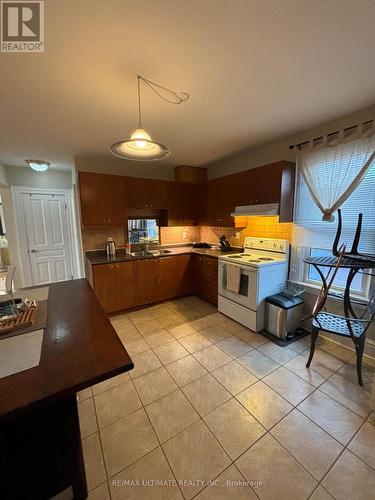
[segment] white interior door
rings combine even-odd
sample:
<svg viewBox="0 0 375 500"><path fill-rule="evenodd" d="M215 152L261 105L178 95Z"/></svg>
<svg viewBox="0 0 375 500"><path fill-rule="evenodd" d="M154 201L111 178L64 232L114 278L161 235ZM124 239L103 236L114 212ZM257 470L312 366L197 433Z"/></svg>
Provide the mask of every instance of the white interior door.
<svg viewBox="0 0 375 500"><path fill-rule="evenodd" d="M32 284L36 285L72 279L72 252L69 231L66 199L64 194L46 194L22 193L22 200L25 224L32 279Z"/></svg>

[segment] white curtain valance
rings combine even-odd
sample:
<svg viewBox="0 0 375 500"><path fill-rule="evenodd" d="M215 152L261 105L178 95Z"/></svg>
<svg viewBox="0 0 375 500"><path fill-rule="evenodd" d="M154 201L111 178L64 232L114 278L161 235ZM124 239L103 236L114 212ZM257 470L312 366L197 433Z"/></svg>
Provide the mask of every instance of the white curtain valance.
<svg viewBox="0 0 375 500"><path fill-rule="evenodd" d="M317 142L313 140L308 143L306 147L297 151L297 162L304 180L315 203L323 215L322 220L333 222L334 218L333 214L348 198L362 181L375 158L375 137L373 125L364 129L359 125L353 134L348 134L343 130L338 133L327 135Z"/></svg>

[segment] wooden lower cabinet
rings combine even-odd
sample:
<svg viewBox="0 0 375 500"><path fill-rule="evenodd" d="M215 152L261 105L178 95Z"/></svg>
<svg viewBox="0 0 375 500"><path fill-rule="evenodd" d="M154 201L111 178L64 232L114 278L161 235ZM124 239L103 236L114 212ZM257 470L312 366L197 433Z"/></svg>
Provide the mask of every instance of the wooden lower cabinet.
<svg viewBox="0 0 375 500"><path fill-rule="evenodd" d="M213 257L198 255L194 255L194 270L195 292L198 296L216 305L218 302L218 259Z"/></svg>
<svg viewBox="0 0 375 500"><path fill-rule="evenodd" d="M194 293L194 277L192 263L193 265L193 255L183 255L179 256L178 277L178 285L177 296L185 296Z"/></svg>
<svg viewBox="0 0 375 500"><path fill-rule="evenodd" d="M217 258L189 254L165 257L158 259L147 259L131 262L93 265L91 274L94 290L103 308L107 313L111 313L195 293L202 298L217 305L217 277L218 267Z"/></svg>
<svg viewBox="0 0 375 500"><path fill-rule="evenodd" d="M128 263L108 264L102 264L93 266L92 277L95 292L104 310L109 313L134 307L136 303L134 281L134 269L133 262Z"/></svg>
<svg viewBox="0 0 375 500"><path fill-rule="evenodd" d="M117 290L117 310L123 310L135 307L136 303L136 296L134 282L135 284L134 267L134 262L129 262L127 263L119 263L117 269L118 273L117 274L116 282Z"/></svg>
<svg viewBox="0 0 375 500"><path fill-rule="evenodd" d="M149 304L158 301L159 293L159 259L146 259L133 262L134 268L134 282L136 301L136 306L140 305Z"/></svg>

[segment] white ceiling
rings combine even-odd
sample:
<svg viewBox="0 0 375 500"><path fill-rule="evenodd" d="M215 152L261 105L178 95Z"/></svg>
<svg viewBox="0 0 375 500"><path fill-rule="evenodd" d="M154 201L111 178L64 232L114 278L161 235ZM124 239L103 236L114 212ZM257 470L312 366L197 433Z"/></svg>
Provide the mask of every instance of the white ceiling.
<svg viewBox="0 0 375 500"><path fill-rule="evenodd" d="M136 74L140 74L170 88L190 92L191 100L179 107L162 102L149 88L144 88L143 123L154 139L169 146L173 153L165 163L201 165L238 150L309 128L373 103L375 94L375 67L373 63L375 1L331 0L175 0L46 0L45 5L45 54L0 54L0 162L9 165L21 165L27 157L50 160L57 168L70 168L75 155L104 155L111 143L126 138L137 122Z"/></svg>

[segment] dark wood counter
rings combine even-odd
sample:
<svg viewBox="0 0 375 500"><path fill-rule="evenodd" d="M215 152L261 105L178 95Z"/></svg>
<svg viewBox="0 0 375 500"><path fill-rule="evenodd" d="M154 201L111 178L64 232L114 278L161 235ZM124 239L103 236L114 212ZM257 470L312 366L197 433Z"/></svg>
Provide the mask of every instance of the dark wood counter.
<svg viewBox="0 0 375 500"><path fill-rule="evenodd" d="M0 498L49 498L71 484L76 498L85 498L86 490L75 392L134 368L133 363L104 312L87 280L79 279L50 285L48 301L47 323L43 338L40 365L0 380L0 479Z"/></svg>

